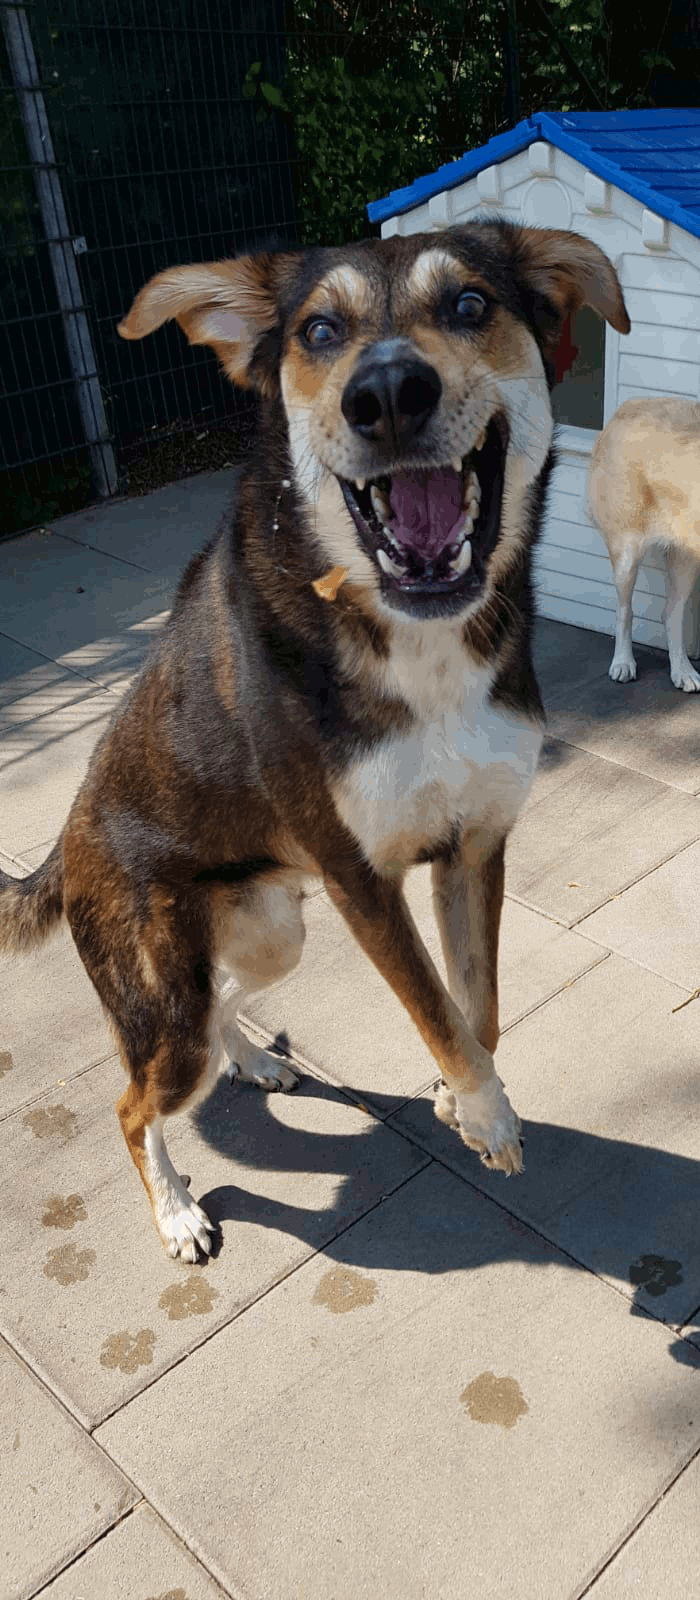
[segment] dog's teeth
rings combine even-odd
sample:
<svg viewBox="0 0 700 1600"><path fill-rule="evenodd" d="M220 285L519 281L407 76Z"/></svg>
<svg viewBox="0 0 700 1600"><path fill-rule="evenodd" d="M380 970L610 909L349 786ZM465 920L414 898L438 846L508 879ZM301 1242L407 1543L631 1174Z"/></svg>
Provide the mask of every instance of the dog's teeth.
<svg viewBox="0 0 700 1600"><path fill-rule="evenodd" d="M377 560L386 573L396 576L402 576L405 571L405 566L393 561L386 551L380 547L377 551Z"/></svg>
<svg viewBox="0 0 700 1600"><path fill-rule="evenodd" d="M486 441L487 433L487 429L483 427L475 443L474 448L477 452L481 451Z"/></svg>
<svg viewBox="0 0 700 1600"><path fill-rule="evenodd" d="M380 521L384 522L391 519L392 513L390 502L388 498L379 487L372 483L370 490L370 496L372 505L375 513Z"/></svg>
<svg viewBox="0 0 700 1600"><path fill-rule="evenodd" d="M472 547L469 539L465 538L457 556L450 562L449 567L451 573L456 576L460 576L466 573L471 564L472 558Z"/></svg>
<svg viewBox="0 0 700 1600"><path fill-rule="evenodd" d="M462 501L464 509L468 511L475 519L478 515L481 498L481 487L475 473L471 471L468 476L463 488L463 496Z"/></svg>
<svg viewBox="0 0 700 1600"><path fill-rule="evenodd" d="M359 478L355 480L357 489L362 492L366 486L366 480L363 478Z"/></svg>
<svg viewBox="0 0 700 1600"><path fill-rule="evenodd" d="M462 462L460 457L456 456L451 460L450 466L457 474L461 473L462 467Z"/></svg>
<svg viewBox="0 0 700 1600"><path fill-rule="evenodd" d="M476 473L471 469L465 483L465 493L469 493L474 494L477 499L480 500L481 494L481 487Z"/></svg>

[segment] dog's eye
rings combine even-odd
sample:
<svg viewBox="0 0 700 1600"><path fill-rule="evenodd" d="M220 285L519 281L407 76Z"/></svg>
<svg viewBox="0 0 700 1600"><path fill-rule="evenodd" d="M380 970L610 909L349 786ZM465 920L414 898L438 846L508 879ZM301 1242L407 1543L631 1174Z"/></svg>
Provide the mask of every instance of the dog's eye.
<svg viewBox="0 0 700 1600"><path fill-rule="evenodd" d="M463 291L455 302L455 311L460 320L471 325L476 325L482 321L487 309L487 302L481 294L475 291Z"/></svg>
<svg viewBox="0 0 700 1600"><path fill-rule="evenodd" d="M329 320L321 318L315 318L304 328L304 338L309 345L316 347L337 342L338 336L336 327Z"/></svg>

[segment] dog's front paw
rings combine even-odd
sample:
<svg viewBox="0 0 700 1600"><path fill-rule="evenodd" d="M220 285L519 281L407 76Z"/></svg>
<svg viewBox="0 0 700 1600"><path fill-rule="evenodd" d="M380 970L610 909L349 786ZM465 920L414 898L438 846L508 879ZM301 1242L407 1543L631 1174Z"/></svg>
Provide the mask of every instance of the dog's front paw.
<svg viewBox="0 0 700 1600"><path fill-rule="evenodd" d="M477 1152L485 1166L509 1175L522 1172L523 1166L520 1121L510 1103L499 1078L495 1072L474 1092L454 1091L455 1125L466 1145Z"/></svg>
<svg viewBox="0 0 700 1600"><path fill-rule="evenodd" d="M687 659L674 664L671 668L671 678L675 687L687 693L700 692L700 676Z"/></svg>
<svg viewBox="0 0 700 1600"><path fill-rule="evenodd" d="M624 683L635 680L637 675L637 669L635 661L632 657L614 657L609 668L609 676L611 680Z"/></svg>
<svg viewBox="0 0 700 1600"><path fill-rule="evenodd" d="M206 1257L211 1253L212 1245L210 1234L214 1232L214 1226L204 1211L188 1194L179 1178L176 1184L165 1184L161 1190L154 1195L154 1214L160 1237L169 1256L190 1264L197 1263L199 1250Z"/></svg>

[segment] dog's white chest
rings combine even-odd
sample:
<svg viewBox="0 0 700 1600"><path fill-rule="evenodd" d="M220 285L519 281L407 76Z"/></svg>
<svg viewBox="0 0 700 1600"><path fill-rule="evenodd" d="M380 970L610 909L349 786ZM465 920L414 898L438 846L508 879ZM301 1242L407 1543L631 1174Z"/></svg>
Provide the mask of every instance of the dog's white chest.
<svg viewBox="0 0 700 1600"><path fill-rule="evenodd" d="M421 686L421 699L414 727L406 735L388 737L374 751L352 763L333 793L340 816L362 846L363 852L377 869L394 860L409 865L419 852L449 840L453 828L483 827L498 834L511 828L528 794L537 763L542 735L537 727L487 703L491 674L464 666L462 657L457 674L446 666L438 677L427 675Z"/></svg>

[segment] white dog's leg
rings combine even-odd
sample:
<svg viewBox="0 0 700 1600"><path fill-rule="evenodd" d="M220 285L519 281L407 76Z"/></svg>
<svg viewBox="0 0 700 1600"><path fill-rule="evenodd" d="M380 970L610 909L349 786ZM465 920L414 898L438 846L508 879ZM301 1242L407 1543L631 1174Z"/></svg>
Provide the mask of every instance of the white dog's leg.
<svg viewBox="0 0 700 1600"><path fill-rule="evenodd" d="M233 909L225 929L222 925L215 986L217 999L213 1024L229 1063L227 1076L252 1083L267 1091L288 1091L298 1086L298 1075L278 1056L255 1046L239 1025L238 1013L248 997L285 978L294 969L300 958L304 940L304 926L297 881L272 880L263 882Z"/></svg>
<svg viewBox="0 0 700 1600"><path fill-rule="evenodd" d="M664 613L664 618L669 654L671 680L676 687L686 692L700 691L700 677L689 661L684 644L684 628L686 608L700 569L700 564L695 557L677 547L667 550L667 560L669 580L667 601Z"/></svg>
<svg viewBox="0 0 700 1600"><path fill-rule="evenodd" d="M617 599L617 611L614 655L609 670L610 679L621 682L627 682L636 678L636 666L632 646L632 598L642 551L636 541L627 544L618 557L611 556Z"/></svg>

